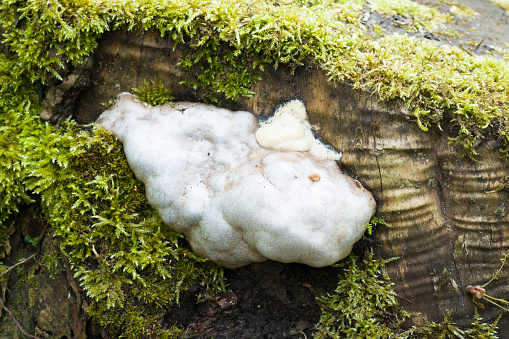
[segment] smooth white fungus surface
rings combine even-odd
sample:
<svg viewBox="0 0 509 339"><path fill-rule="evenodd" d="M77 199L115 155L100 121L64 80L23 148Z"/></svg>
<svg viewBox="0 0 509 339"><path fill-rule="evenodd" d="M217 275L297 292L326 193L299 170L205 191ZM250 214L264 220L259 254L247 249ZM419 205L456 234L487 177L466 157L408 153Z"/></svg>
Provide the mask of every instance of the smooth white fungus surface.
<svg viewBox="0 0 509 339"><path fill-rule="evenodd" d="M367 223L375 211L375 202L371 194L352 178L343 174L334 160L320 159L309 152L281 151L258 146L255 136L259 124L253 114L246 112L234 112L205 104L184 102L154 107L144 104L128 93L123 93L118 98L114 106L102 114L97 122L121 140L129 163L139 180L145 183L148 200L166 224L185 235L196 254L229 268L234 268L269 259L284 262L297 262L319 267L330 265L351 253L352 245L362 237ZM305 109L301 103L295 115L295 119L305 119ZM294 136L300 132L294 131L285 134Z"/></svg>

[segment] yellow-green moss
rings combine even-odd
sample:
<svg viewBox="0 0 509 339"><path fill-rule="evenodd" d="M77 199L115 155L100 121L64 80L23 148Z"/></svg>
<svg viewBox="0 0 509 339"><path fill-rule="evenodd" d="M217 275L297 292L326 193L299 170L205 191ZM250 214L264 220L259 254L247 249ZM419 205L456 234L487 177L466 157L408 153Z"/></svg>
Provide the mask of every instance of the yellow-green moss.
<svg viewBox="0 0 509 339"><path fill-rule="evenodd" d="M69 172L69 180L41 193L45 212L61 241L61 245L83 287L92 301L88 312L106 327L120 329L128 338L138 338L144 328L152 328L158 318L163 316L167 307L177 302L181 292L194 285L200 286L210 294L224 289L222 269L193 255L183 241L182 236L165 226L146 200L143 184L136 180L128 165L120 143L101 129L95 128L90 132L78 132L71 123L67 131L74 139L72 145L67 145L67 154L75 154L57 169L61 174ZM167 337L172 333L160 329L152 333ZM126 309L134 310L131 305L136 305L136 312L120 312ZM61 199L70 192L69 201Z"/></svg>
<svg viewBox="0 0 509 339"><path fill-rule="evenodd" d="M374 0L366 1L352 0L364 6L369 6L372 10L385 15L399 15L407 18L408 23L404 24L404 25L408 31L414 31L433 30L441 26L445 23L447 17L436 9L410 0Z"/></svg>
<svg viewBox="0 0 509 339"><path fill-rule="evenodd" d="M489 0L492 2L496 5L502 8L504 8L509 14L509 0Z"/></svg>
<svg viewBox="0 0 509 339"><path fill-rule="evenodd" d="M395 292L391 289L392 283L385 269L385 264L394 259L388 260L375 259L370 251L362 261L352 254L343 262L334 266L342 269L335 293L317 298L322 306L322 314L319 322L315 327L317 331L314 336L315 339L338 339L342 338L361 339L384 339L388 338L411 339L419 338L482 339L497 339L497 320L491 324L484 323L476 310L473 321L469 329L460 329L451 319L451 314L444 314L441 323L428 322L424 326L405 329L403 324L406 320L415 315L405 311L399 303Z"/></svg>
<svg viewBox="0 0 509 339"><path fill-rule="evenodd" d="M362 1L348 1L343 4L330 1L295 1L275 2L256 0L229 1L209 0L191 0L165 1L161 0L131 1L110 0L98 1L20 1L11 0L2 2L2 24L5 28L4 39L10 50L9 57L0 59L0 89L16 88L24 81L45 81L52 75L57 77L66 62L80 62L95 49L97 39L103 31L115 29L139 30L156 29L180 43L187 43L196 50L196 58L183 60L186 67L203 67L202 72L196 72L197 79L192 85L222 93L231 98L241 95L249 95L251 86L256 79L250 75L253 69L264 64L315 65L328 70L331 80L351 82L353 86L377 93L384 99L399 98L406 101L423 128L440 123L446 114L457 124L456 143L464 147L466 155L475 155L474 147L482 138L493 137L508 142L506 118L509 106L499 102L508 102L509 74L507 62L490 58L471 56L459 49L451 49L404 36L386 36L376 40L364 34L364 27L360 22ZM377 10L390 13L402 4L413 15L425 15L422 6L410 1L380 0L370 4ZM14 19L16 12L20 22Z"/></svg>
<svg viewBox="0 0 509 339"><path fill-rule="evenodd" d="M344 276L340 276L338 285L334 294L318 298L326 307L319 322L316 327L318 331L314 337L318 339L333 338L343 338L346 334L346 338L390 338L399 332L403 332L401 328L404 321L412 315L404 311L397 301L396 294L391 288L392 284L385 270L385 264L387 260L376 261L370 253L368 257L363 263L364 267L359 267L355 256L351 255L346 262L335 266L340 267L347 265Z"/></svg>
<svg viewBox="0 0 509 339"><path fill-rule="evenodd" d="M132 91L135 97L140 100L152 106L162 105L171 102L175 97L171 96L172 90L166 88L162 82L157 83L152 80L148 81L144 79L144 84L138 88L134 88Z"/></svg>
<svg viewBox="0 0 509 339"><path fill-rule="evenodd" d="M0 117L0 121L9 133L0 134L0 139L6 145L13 142L15 152L5 152L10 158L10 162L17 165L15 170L0 172L0 181L17 185L5 211L6 215L31 196L32 201L39 203L43 214L58 238L62 249L91 301L88 312L103 325L130 338L140 338L144 328L152 328L152 334L162 337L173 337L179 329L164 330L156 325L156 320L164 315L168 307L178 302L180 294L192 286L197 286L204 295L215 293L224 289L224 280L221 268L193 255L181 235L166 227L146 200L143 184L136 180L128 165L120 143L102 129L90 126L84 128L70 122L65 122L58 128L39 119L37 101L29 96L18 96L16 100L4 100ZM123 312L126 308L137 312Z"/></svg>

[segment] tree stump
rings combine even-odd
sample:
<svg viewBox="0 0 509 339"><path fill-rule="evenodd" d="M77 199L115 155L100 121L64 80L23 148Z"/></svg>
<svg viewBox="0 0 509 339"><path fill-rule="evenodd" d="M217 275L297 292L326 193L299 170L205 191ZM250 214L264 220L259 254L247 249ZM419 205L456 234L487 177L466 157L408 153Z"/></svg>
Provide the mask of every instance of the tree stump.
<svg viewBox="0 0 509 339"><path fill-rule="evenodd" d="M475 305L466 289L467 285L482 285L490 280L509 246L508 193L503 186L509 171L509 162L501 158L498 141L485 139L477 148L478 156L476 161L461 157L461 152L448 142L455 134L454 123L446 119L441 130L433 128L426 132L419 128L413 116L401 101L381 102L376 95L354 89L349 84L335 84L329 81L324 71L318 68L296 69L294 74L284 67L276 70L271 68L260 74L262 79L251 89L256 93L252 97L233 101L222 99L221 106L233 109L250 111L262 118L270 115L279 104L298 97L305 102L311 124L319 126L319 136L327 143L344 153L340 165L372 192L377 200L377 216L387 221L392 227L379 227L375 233L374 249L382 258L400 257L389 264L388 270L401 302L407 310L421 313L413 320L415 325L423 325L425 320L439 322L443 314L452 311L452 319L460 326L469 325L472 320ZM160 81L172 91L177 100L202 100L203 92L190 90L179 83L186 79L186 72L176 64L186 47L180 45L174 50L174 43L153 31L138 35L122 32L114 32L103 35L95 53L91 85L79 94L75 109L75 118L82 123L93 122L105 107L101 106L120 93L142 85L144 80ZM499 278L486 287L488 295L507 299L509 272L506 268ZM490 322L502 314L502 310L486 302L485 309L480 311L481 317ZM509 316L504 314L499 325L500 338L509 337Z"/></svg>

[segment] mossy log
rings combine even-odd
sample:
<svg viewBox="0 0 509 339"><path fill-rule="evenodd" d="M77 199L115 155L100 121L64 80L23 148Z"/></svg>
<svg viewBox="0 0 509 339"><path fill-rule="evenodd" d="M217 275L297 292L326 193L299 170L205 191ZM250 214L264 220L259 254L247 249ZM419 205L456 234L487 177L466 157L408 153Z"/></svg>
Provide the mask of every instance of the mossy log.
<svg viewBox="0 0 509 339"><path fill-rule="evenodd" d="M508 191L502 189L509 170L509 162L501 157L498 141L485 139L477 148L478 155L475 160L461 157L461 151L448 142L455 124L449 120L442 124L443 130L433 128L426 132L420 129L413 116L401 101L381 102L376 95L354 89L349 84L335 84L329 81L324 71L317 68L299 68L292 72L286 68L269 69L259 74L262 78L252 89L254 96L236 101L220 100L220 106L250 111L261 117L268 117L278 105L290 99L299 98L305 102L311 123L319 127L319 134L326 142L343 152L341 164L347 172L362 182L375 195L377 202L377 216L386 220L392 227L376 229L374 247L382 258L400 257L390 263L388 269L401 302L410 311L421 312L414 320L415 325L424 324L425 320L439 322L444 313L451 311L453 319L460 325L468 325L472 318L475 306L466 290L467 285L481 285L489 281L509 247ZM176 64L186 49L152 31L139 36L121 31L103 35L95 53L91 85L79 94L75 108L75 118L82 123L93 122L103 109L102 103L107 102L120 93L142 85L144 80L160 81L173 90L176 100L203 100L203 93L190 90L179 82L188 80L186 72ZM487 293L492 296L507 299L509 270L504 270L500 278L487 285ZM488 303L480 313L485 321L494 321L503 311ZM505 314L499 324L501 338L509 336L509 317Z"/></svg>

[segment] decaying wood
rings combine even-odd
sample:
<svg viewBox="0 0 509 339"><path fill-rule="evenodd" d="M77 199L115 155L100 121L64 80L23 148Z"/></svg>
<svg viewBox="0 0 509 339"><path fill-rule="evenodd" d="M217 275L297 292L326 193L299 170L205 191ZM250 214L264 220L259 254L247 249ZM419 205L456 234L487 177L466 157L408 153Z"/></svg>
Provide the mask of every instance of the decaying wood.
<svg viewBox="0 0 509 339"><path fill-rule="evenodd" d="M439 322L443 313L452 310L453 319L460 325L468 325L475 313L471 295L466 290L467 285L480 285L489 280L500 265L500 260L509 249L508 192L504 189L497 190L509 173L509 161L502 159L498 151L499 145L495 140L487 140L478 146L478 163L462 157L460 151L449 144L449 137L455 136L453 123L444 122L442 132L436 128L426 132L421 130L402 102L380 102L376 96L357 90L346 84L335 85L327 80L326 73L318 69L297 69L293 75L286 69L271 70L261 74L262 78L252 90L256 93L253 97L235 102L224 100L222 105L229 108L247 110L266 118L280 104L290 99L299 98L306 103L311 123L320 126L320 135L325 141L344 153L342 163L345 169L373 192L377 201L377 216L384 218L393 227L377 229L375 249L383 258L400 257L389 265L389 272L401 301L409 310L422 313L414 322L418 325L426 320ZM100 104L108 101L119 93L142 85L144 78L160 81L172 89L177 100L188 99L200 100L201 92L191 92L179 83L186 78L186 72L176 65L183 47L173 50L173 43L150 32L140 36L118 32L105 34L94 56L93 85L80 95L76 108L76 119L81 122L93 122L104 108ZM489 295L507 299L509 270L505 270L489 287ZM487 321L493 321L502 311L488 304L479 314ZM501 338L509 336L509 317L505 314L499 325Z"/></svg>

